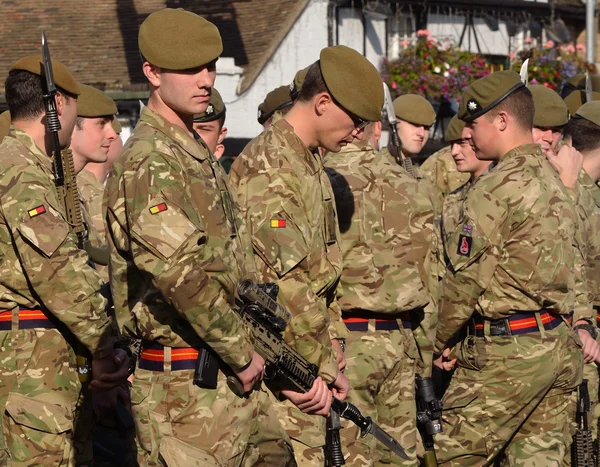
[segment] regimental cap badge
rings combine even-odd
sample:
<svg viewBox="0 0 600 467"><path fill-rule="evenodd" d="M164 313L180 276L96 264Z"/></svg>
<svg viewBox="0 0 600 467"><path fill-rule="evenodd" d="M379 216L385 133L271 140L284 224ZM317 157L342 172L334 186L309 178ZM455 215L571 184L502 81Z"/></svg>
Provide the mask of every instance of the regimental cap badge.
<svg viewBox="0 0 600 467"><path fill-rule="evenodd" d="M205 112L205 116L208 117L212 116L215 114L215 110L213 104L211 103L209 103Z"/></svg>
<svg viewBox="0 0 600 467"><path fill-rule="evenodd" d="M263 113L262 109L259 108L257 112L257 119L260 120L263 114Z"/></svg>
<svg viewBox="0 0 600 467"><path fill-rule="evenodd" d="M474 99L470 99L467 103L467 107L470 113L474 113L481 109L481 108L478 102Z"/></svg>

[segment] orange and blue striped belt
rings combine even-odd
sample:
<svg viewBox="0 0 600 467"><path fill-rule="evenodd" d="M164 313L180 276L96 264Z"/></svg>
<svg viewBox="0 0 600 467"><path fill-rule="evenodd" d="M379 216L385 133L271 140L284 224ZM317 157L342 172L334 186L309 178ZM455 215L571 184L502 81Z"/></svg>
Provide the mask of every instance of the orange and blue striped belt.
<svg viewBox="0 0 600 467"><path fill-rule="evenodd" d="M535 312L518 313L503 319L489 320L490 324L490 336L508 336L539 332L538 323L536 319ZM549 313L548 311L539 310L540 319L544 329L549 330L554 329L562 324L564 320L571 323L571 316L567 317L563 317ZM479 337L484 336L485 321L480 315L475 314L469 323L469 334Z"/></svg>
<svg viewBox="0 0 600 467"><path fill-rule="evenodd" d="M349 331L368 331L369 323L370 319L366 318L352 317L342 319ZM399 319L374 319L375 325L375 330L382 331L400 330L401 329L398 323ZM403 318L401 321L403 329L412 329L411 321Z"/></svg>
<svg viewBox="0 0 600 467"><path fill-rule="evenodd" d="M593 307L596 313L596 323L599 328L600 326L600 306L596 305L593 306L595 307Z"/></svg>
<svg viewBox="0 0 600 467"><path fill-rule="evenodd" d="M18 315L18 329L32 329L36 328L49 329L55 329L56 327L47 317L43 311L39 309L26 309L19 306ZM0 330L4 331L12 329L12 323L13 311L4 311L0 313Z"/></svg>
<svg viewBox="0 0 600 467"><path fill-rule="evenodd" d="M138 367L145 370L161 372L164 371L165 355L165 346L153 342L143 341L142 345L142 349L138 363ZM180 348L171 348L171 370L186 370L195 369L198 355L198 350L191 347L184 347Z"/></svg>

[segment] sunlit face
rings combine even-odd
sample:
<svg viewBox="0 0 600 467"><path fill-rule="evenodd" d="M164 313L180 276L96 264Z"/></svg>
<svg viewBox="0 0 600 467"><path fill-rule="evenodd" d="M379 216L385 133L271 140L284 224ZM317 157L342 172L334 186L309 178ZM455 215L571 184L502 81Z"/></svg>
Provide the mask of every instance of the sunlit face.
<svg viewBox="0 0 600 467"><path fill-rule="evenodd" d="M544 154L547 154L555 151L557 145L560 140L562 133L562 128L552 127L533 127L532 133L534 142L535 143L539 144Z"/></svg>
<svg viewBox="0 0 600 467"><path fill-rule="evenodd" d="M483 160L497 160L498 156L496 152L497 141L496 140L499 136L496 126L488 119L486 115L483 115L471 122L466 122L462 135L470 144L478 159Z"/></svg>
<svg viewBox="0 0 600 467"><path fill-rule="evenodd" d="M72 135L70 147L76 155L86 162L105 162L112 142L118 137L112 126L112 117L99 117L97 118L81 118L81 125L76 125Z"/></svg>
<svg viewBox="0 0 600 467"><path fill-rule="evenodd" d="M194 69L173 71L172 70L156 69L158 84L157 91L162 101L177 113L189 115L204 113L207 108L211 97L212 89L216 76L216 60L210 63Z"/></svg>
<svg viewBox="0 0 600 467"><path fill-rule="evenodd" d="M77 119L77 102L75 98L70 98L60 94L56 99L60 99L61 104L61 115L58 117L61 125L61 130L59 130L59 142L62 148L70 147L73 130Z"/></svg>
<svg viewBox="0 0 600 467"><path fill-rule="evenodd" d="M204 141L207 145L211 152L214 154L217 148L217 145L222 142L221 136L222 132L220 126L220 120L218 119L208 122L194 122L193 127L196 132Z"/></svg>
<svg viewBox="0 0 600 467"><path fill-rule="evenodd" d="M451 143L451 154L456 164L457 170L459 172L466 173L470 173L472 176L477 177L486 171L491 161L482 160L478 159L474 150L469 141L465 139L462 139Z"/></svg>
<svg viewBox="0 0 600 467"><path fill-rule="evenodd" d="M123 147L123 143L121 137L117 134L115 139L111 142L109 150L107 154L107 163L111 165L117 160Z"/></svg>
<svg viewBox="0 0 600 467"><path fill-rule="evenodd" d="M327 103L319 121L318 137L319 141L318 146L330 152L339 152L342 147L352 142L356 137L362 133L364 128L368 123L351 114L351 113L343 108L329 97L330 100Z"/></svg>
<svg viewBox="0 0 600 467"><path fill-rule="evenodd" d="M402 152L406 155L414 155L419 154L427 142L429 137L430 126L418 125L399 119L396 125L401 146Z"/></svg>

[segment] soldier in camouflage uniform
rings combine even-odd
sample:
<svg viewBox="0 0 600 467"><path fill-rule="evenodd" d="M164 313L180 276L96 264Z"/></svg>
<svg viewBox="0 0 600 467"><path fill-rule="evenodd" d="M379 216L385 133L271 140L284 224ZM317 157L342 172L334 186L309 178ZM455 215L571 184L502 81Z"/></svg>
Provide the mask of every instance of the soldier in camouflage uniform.
<svg viewBox="0 0 600 467"><path fill-rule="evenodd" d="M569 112L566 104L555 91L542 85L531 85L527 87L531 92L533 97L535 108L533 127L533 138L534 142L540 144L542 150L545 155L551 152L557 153L559 148L559 143L562 138L563 130L569 119Z"/></svg>
<svg viewBox="0 0 600 467"><path fill-rule="evenodd" d="M257 121L267 130L273 122L273 117L276 112L282 117L289 111L293 103L290 92L290 86L286 85L283 85L269 92L262 103L258 107Z"/></svg>
<svg viewBox="0 0 600 467"><path fill-rule="evenodd" d="M448 146L438 151L430 156L423 162L419 168L424 177L430 181L439 193L441 198L445 199L447 195L467 183L469 179L468 173L458 171L452 155L451 147Z"/></svg>
<svg viewBox="0 0 600 467"><path fill-rule="evenodd" d="M3 137L7 136L10 128L10 111L6 111L1 114L0 115L0 142L5 138Z"/></svg>
<svg viewBox="0 0 600 467"><path fill-rule="evenodd" d="M131 401L136 424L139 462L143 465L206 466L294 465L290 442L278 421L265 389L260 385L265 361L254 351L251 336L234 308L234 292L239 281L255 277L247 231L239 213L235 193L230 190L226 175L205 144L193 131L193 115L206 111L216 73L215 63L222 50L221 38L215 26L199 16L181 9L164 9L150 15L141 26L139 34L140 53L144 57L143 70L151 85L151 95L138 124L109 176L106 192L108 238L111 251L111 279L118 321L125 333L142 340L142 348L131 391ZM218 362L219 369L213 384L193 384L198 352L206 348ZM238 377L248 397L238 397L227 385L225 373Z"/></svg>
<svg viewBox="0 0 600 467"><path fill-rule="evenodd" d="M425 267L433 231L433 210L428 197L419 192L419 183L384 155L375 151L381 132L381 121L367 125L363 135L337 153L326 153L324 165L334 191L341 235L341 247L344 265L338 291L338 299L346 326L350 331L346 352L347 366L345 372L352 386L348 399L400 442L411 459L405 461L372 439L360 438L358 427L348 426L342 432L342 446L347 455L346 465L361 466L388 465L418 465L416 454L417 436L415 394L415 368L418 352L412 329L412 321L419 322L423 317L425 308L431 300L427 287Z"/></svg>
<svg viewBox="0 0 600 467"><path fill-rule="evenodd" d="M469 191L463 204L456 229L447 235L446 249L451 270L444 276L435 348L440 355L465 324L469 335L456 346L458 368L444 397L444 433L436 437L438 459L442 465L490 465L503 453L508 465L539 466L560 465L570 446L570 422L574 417L573 392L581 380L582 366L581 341L585 344L592 338L586 329L577 327L587 325L592 316L578 312L573 318L581 342L568 323L575 304L573 271L577 258L573 243L576 233L577 215L574 205L556 173L532 139L533 99L516 72L502 71L482 78L468 87L461 100L459 117L467 123L462 136L472 143L478 158L498 161L497 166L479 178Z"/></svg>
<svg viewBox="0 0 600 467"><path fill-rule="evenodd" d="M223 166L226 172L228 173L231 165L236 158L229 156L223 156L225 149L223 142L227 134L228 129L224 126L226 117L226 107L219 92L213 87L208 107L204 113L194 115L194 130L203 140L214 156Z"/></svg>
<svg viewBox="0 0 600 467"><path fill-rule="evenodd" d="M114 350L119 343L115 327L106 313L107 301L101 292L103 283L93 268L89 266L87 253L77 248L78 240L67 221L65 208L56 191L50 154L53 148L48 142L52 140L46 129L43 97L46 79L40 77L41 57L25 57L11 67L5 86L12 122L9 133L0 146L0 198L1 202L0 237L3 270L0 279L0 357L3 363L0 381L0 403L3 408L0 460L1 465L37 466L84 465L92 461L79 448L83 446L76 428L79 419L89 419L89 414L75 413L76 406L92 408L81 400L81 385L78 375L75 348L84 345L94 358L92 365L94 380L90 383L93 388L108 389L124 383L127 376L128 358L123 350ZM56 101L60 123L59 142L63 148L68 147L77 115L76 100L80 89L65 66L53 60L54 77L58 90Z"/></svg>
<svg viewBox="0 0 600 467"><path fill-rule="evenodd" d="M340 398L345 398L349 384L340 370L345 365L339 340L347 337L336 296L336 286L341 273L342 263L334 197L319 155L314 151L318 146L335 153L351 141L369 121L379 120L383 99L381 80L375 68L359 53L343 45L322 49L319 60L310 67L298 96L291 110L250 143L234 163L230 176L232 183L238 186L242 207L250 229L260 280L277 282L280 286L279 299L293 316L284 337L302 356L319 367L319 382L329 383ZM300 465L324 465L325 419L302 413L328 414L329 397L325 406L319 404L310 409L306 407L303 395L286 391L289 401L277 404L281 421L292 439L297 460Z"/></svg>

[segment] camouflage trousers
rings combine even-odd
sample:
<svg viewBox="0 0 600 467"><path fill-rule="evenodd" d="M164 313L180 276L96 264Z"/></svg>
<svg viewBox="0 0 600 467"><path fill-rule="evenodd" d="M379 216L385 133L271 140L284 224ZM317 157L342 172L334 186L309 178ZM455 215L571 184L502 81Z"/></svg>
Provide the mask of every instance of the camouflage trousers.
<svg viewBox="0 0 600 467"><path fill-rule="evenodd" d="M91 465L91 447L87 429L77 422L87 417L92 422L91 414L84 412L92 406L84 403L85 394L80 391L81 387L76 370L76 357L71 347L56 329L27 329L25 330L0 331L0 358L2 362L0 382L0 403L4 407L0 440L0 466L78 466ZM82 408L75 417L76 405Z"/></svg>
<svg viewBox="0 0 600 467"><path fill-rule="evenodd" d="M233 393L227 385L225 376L219 371L217 389L201 389L193 384L193 370L169 371L170 363L165 362L165 372L159 372L137 369L131 390L131 403L135 421L138 450L138 461L141 466L196 466L200 467L219 466L295 466L290 441L281 427L273 410L267 393L263 388L253 391L248 397L240 398Z"/></svg>
<svg viewBox="0 0 600 467"><path fill-rule="evenodd" d="M403 329L392 331L352 331L347 341L346 355L347 365L345 372L352 388L347 399L358 407L365 416L369 416L386 431L400 442L410 459L405 460L394 454L371 436L360 438L360 429L350 422L343 421L342 445L347 465L361 467L387 465L412 466L418 465L416 454L417 437L415 391L415 367L417 350L412 331Z"/></svg>
<svg viewBox="0 0 600 467"><path fill-rule="evenodd" d="M535 467L558 466L565 463L565 456L569 453L572 437L571 430L576 408L574 394L582 378L582 355L580 342L569 326L563 324L552 330L508 337L479 337L469 336L457 346L458 367L444 397L443 433L436 435L436 450L439 463L443 465L470 466L492 465L497 460L503 465Z"/></svg>

